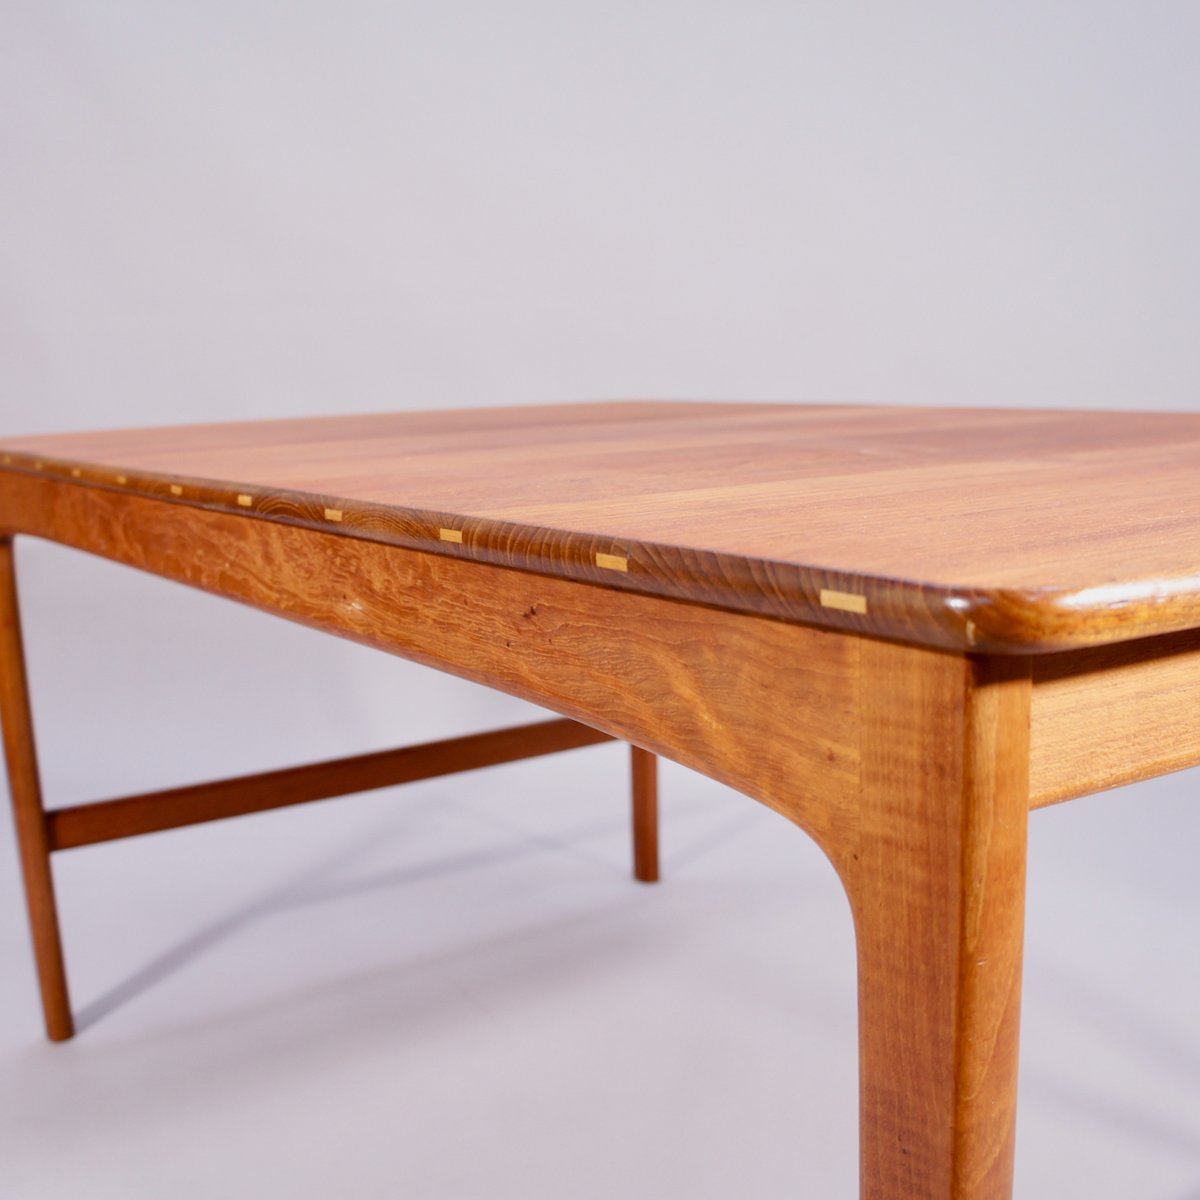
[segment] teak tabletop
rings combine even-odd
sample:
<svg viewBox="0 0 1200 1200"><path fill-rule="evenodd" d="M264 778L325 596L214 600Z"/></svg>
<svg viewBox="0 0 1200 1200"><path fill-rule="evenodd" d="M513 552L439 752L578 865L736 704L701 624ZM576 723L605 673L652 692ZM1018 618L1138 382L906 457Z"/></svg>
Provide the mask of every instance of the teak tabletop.
<svg viewBox="0 0 1200 1200"><path fill-rule="evenodd" d="M277 421L6 439L0 449L0 709L47 1026L52 1039L72 1036L50 854L72 847L620 738L632 744L635 876L658 878L654 755L665 755L729 784L787 817L820 843L843 881L855 919L859 964L862 1196L874 1200L1000 1200L1011 1195L1027 816L1029 809L1200 762L1200 416L812 405L623 402ZM53 811L42 806L20 637L11 539L19 533L66 543L522 696L563 714L563 721Z"/></svg>
<svg viewBox="0 0 1200 1200"><path fill-rule="evenodd" d="M1196 476L1200 418L1193 415L704 403L629 402L274 421L10 439L5 464L200 506L229 509L375 540L731 608L954 648L1020 653L1100 643L1200 625L1200 564L1195 553L1200 507Z"/></svg>

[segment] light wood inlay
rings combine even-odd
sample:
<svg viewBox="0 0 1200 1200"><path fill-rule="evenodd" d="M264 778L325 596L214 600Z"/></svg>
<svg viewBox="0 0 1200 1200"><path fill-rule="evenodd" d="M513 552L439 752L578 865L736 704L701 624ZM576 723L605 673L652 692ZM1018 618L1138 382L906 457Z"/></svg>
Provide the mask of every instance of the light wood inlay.
<svg viewBox="0 0 1200 1200"><path fill-rule="evenodd" d="M825 589L820 591L820 602L822 606L847 612L862 614L867 614L867 601L865 596Z"/></svg>
<svg viewBox="0 0 1200 1200"><path fill-rule="evenodd" d="M159 495L171 480L199 504L236 509L236 495L255 490L266 519L328 528L342 512L341 533L417 548L446 548L438 529L471 529L470 545L454 551L485 562L969 652L1039 653L1142 637L1200 625L1200 489L1196 485L1200 415L890 408L863 406L624 402L432 413L403 413L7 439L12 469L81 467L90 487L120 470L137 490ZM866 612L821 604L822 590L864 597ZM596 562L618 545L639 569L622 572Z"/></svg>
<svg viewBox="0 0 1200 1200"><path fill-rule="evenodd" d="M328 795L333 788L424 771L615 736L632 743L634 874L647 882L658 876L656 753L697 769L759 800L815 837L846 887L858 940L864 1200L1009 1200L1012 1176L1028 808L1200 762L1200 416L1010 412L769 405L633 403L270 422L11 440L0 476L0 706L49 1034L71 1033L49 862L50 850ZM497 688L570 717L572 721L43 813L21 653L10 540L16 533L58 541Z"/></svg>
<svg viewBox="0 0 1200 1200"><path fill-rule="evenodd" d="M60 486L52 477L0 472L0 531L14 527L159 574L510 692L713 776L787 815L827 848L844 844L853 820L859 746L854 714L858 694L857 637L623 590L479 564L466 558L417 551L224 511L172 504L125 491ZM817 787L800 782L810 773Z"/></svg>

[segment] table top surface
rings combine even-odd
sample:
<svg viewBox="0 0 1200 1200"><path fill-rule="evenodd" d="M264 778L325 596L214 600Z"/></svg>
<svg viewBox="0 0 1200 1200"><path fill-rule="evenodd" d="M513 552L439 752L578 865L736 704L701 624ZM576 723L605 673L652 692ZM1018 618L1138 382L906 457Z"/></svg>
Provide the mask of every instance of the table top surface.
<svg viewBox="0 0 1200 1200"><path fill-rule="evenodd" d="M4 468L270 519L652 593L957 648L1005 652L1047 651L1200 627L1200 414L1183 414L631 401L514 408L412 412L0 439Z"/></svg>

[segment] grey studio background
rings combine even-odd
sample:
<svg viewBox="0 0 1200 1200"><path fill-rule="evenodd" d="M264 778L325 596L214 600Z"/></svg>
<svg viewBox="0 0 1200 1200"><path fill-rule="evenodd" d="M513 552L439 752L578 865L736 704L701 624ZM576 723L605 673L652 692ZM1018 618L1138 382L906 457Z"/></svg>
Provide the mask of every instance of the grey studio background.
<svg viewBox="0 0 1200 1200"><path fill-rule="evenodd" d="M1191 3L910 4L609 2L602 4L0 4L0 431L8 433L324 413L636 396L1200 409L1199 6ZM812 843L765 809L679 768L664 767L665 883L637 888L627 877L626 762L612 747L60 856L57 867L80 1038L61 1048L43 1044L10 828L0 834L0 1200L153 1197L849 1197L857 1193L853 930L837 880ZM1200 967L1196 776L1187 773L1034 814L1016 1194L1060 1200L1199 1200L1200 1187ZM47 799L62 804L516 722L529 713L519 702L59 548L27 542L19 556Z"/></svg>

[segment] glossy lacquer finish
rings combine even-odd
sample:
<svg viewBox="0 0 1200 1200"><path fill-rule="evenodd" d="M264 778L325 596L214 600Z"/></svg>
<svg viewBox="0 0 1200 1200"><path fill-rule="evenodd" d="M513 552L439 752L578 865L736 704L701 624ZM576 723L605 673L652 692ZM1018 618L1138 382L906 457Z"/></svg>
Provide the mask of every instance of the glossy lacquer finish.
<svg viewBox="0 0 1200 1200"><path fill-rule="evenodd" d="M0 538L25 533L79 548L532 700L568 718L512 731L94 804L42 817L12 586L7 591L0 699L48 1021L67 1015L48 855L55 850L618 737L633 744L634 872L646 882L658 877L655 755L667 755L764 803L815 838L839 873L855 919L859 973L862 1196L870 1200L1007 1200L1012 1191L1027 822L1030 808L1200 762L1200 417L932 410L826 406L628 403L278 422L10 440L0 452Z"/></svg>
<svg viewBox="0 0 1200 1200"><path fill-rule="evenodd" d="M1004 652L1068 648L1190 627L1200 622L1198 447L1200 415L1046 412L791 405L626 402L247 423L3 440L11 466L192 503L200 503L431 551L944 647Z"/></svg>

